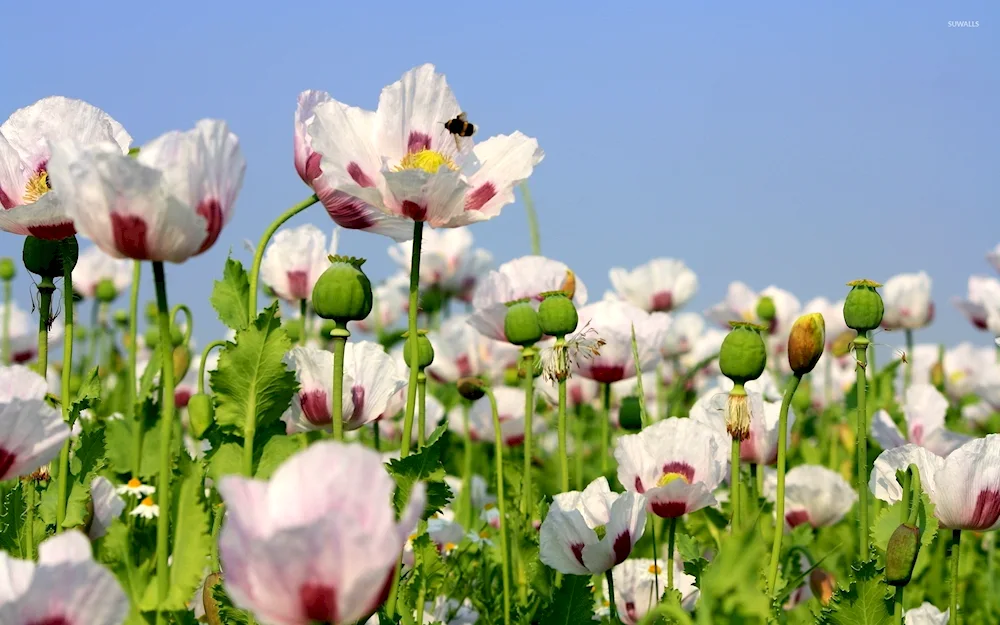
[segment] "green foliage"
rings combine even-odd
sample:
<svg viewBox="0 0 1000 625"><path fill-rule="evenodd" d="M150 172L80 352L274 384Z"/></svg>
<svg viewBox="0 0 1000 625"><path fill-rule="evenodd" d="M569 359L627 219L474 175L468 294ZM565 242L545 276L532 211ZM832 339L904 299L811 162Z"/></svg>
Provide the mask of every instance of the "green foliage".
<svg viewBox="0 0 1000 625"><path fill-rule="evenodd" d="M106 441L107 465L116 473L123 476L136 476L143 480L154 477L158 473L160 428L156 426L158 422L158 406L148 397L140 407L144 432L140 461L141 466L137 472L134 466L133 450L134 432L137 425L134 420L124 419L106 421L103 426L103 432ZM175 448L182 444L178 438L174 437Z"/></svg>
<svg viewBox="0 0 1000 625"><path fill-rule="evenodd" d="M93 408L100 400L101 394L101 382L98 376L98 369L94 368L85 378L77 392L76 399L71 405L69 413L69 423L71 427L75 424L80 417L81 412L85 409Z"/></svg>
<svg viewBox="0 0 1000 625"><path fill-rule="evenodd" d="M388 470L395 480L397 485L393 501L397 514L404 509L414 486L418 482L425 482L427 491L427 504L423 517L428 518L446 506L453 496L444 480L445 472L442 462L442 456L447 447L450 434L446 425L442 425L433 432L420 451L405 458L391 460L388 465Z"/></svg>
<svg viewBox="0 0 1000 625"><path fill-rule="evenodd" d="M915 524L920 532L920 548L914 570L914 578L929 566L933 553L930 548L938 531L939 523L934 514L934 506L925 492L921 492L921 497L912 503L919 506ZM884 559L886 547L890 537L902 521L902 510L903 502L901 501L893 505L883 508L876 518L872 527L871 534L872 543L878 550L880 556Z"/></svg>
<svg viewBox="0 0 1000 625"><path fill-rule="evenodd" d="M285 331L281 329L278 314L278 304L274 303L260 314L252 324L237 332L236 343L230 343L221 351L218 368L211 373L211 385L217 400L216 421L223 428L236 428L243 431L248 413L256 416L257 427L261 428L278 420L291 401L298 388L294 373L288 369L283 360L283 355L292 347Z"/></svg>
<svg viewBox="0 0 1000 625"><path fill-rule="evenodd" d="M209 457L208 464L208 473L212 480L216 482L224 475L239 475L242 471L242 461L243 447L240 443L234 442L227 442L214 449Z"/></svg>
<svg viewBox="0 0 1000 625"><path fill-rule="evenodd" d="M771 602L764 589L763 569L767 567L769 551L754 531L724 535L718 552L711 562L705 567L701 577L702 605L711 613L716 622L737 622L741 619L767 619L771 613Z"/></svg>
<svg viewBox="0 0 1000 625"><path fill-rule="evenodd" d="M228 328L238 331L244 330L250 324L249 313L249 297L250 291L249 278L241 263L231 258L227 258L222 281L214 281L210 302L221 320Z"/></svg>
<svg viewBox="0 0 1000 625"><path fill-rule="evenodd" d="M259 449L259 459L256 464L255 477L264 480L269 479L277 468L286 460L296 453L305 449L307 442L304 433L291 436L286 435L282 433L268 438Z"/></svg>
<svg viewBox="0 0 1000 625"><path fill-rule="evenodd" d="M874 560L852 566L852 580L847 588L841 587L834 594L829 605L823 610L817 625L888 625L892 620L893 612L891 594L887 586L882 583L882 569Z"/></svg>
<svg viewBox="0 0 1000 625"><path fill-rule="evenodd" d="M219 613L221 622L227 625L248 625L249 620L246 612L235 607L225 591L222 582L212 588L212 595L219 607Z"/></svg>
<svg viewBox="0 0 1000 625"><path fill-rule="evenodd" d="M27 509L26 498L22 483L18 480L12 488L2 492L0 512L0 550L6 551L15 557L23 557L22 542L20 538L24 523Z"/></svg>
<svg viewBox="0 0 1000 625"><path fill-rule="evenodd" d="M90 500L90 484L105 464L105 438L102 432L94 430L81 434L72 453L69 467L71 482L69 486L66 513L62 526L64 528L82 527L86 525L89 515L87 507ZM47 525L54 526L56 522L56 512L58 501L58 479L53 479L43 492L39 508L39 513L42 519ZM53 464L53 477L58 478L57 472Z"/></svg>
<svg viewBox="0 0 1000 625"><path fill-rule="evenodd" d="M578 625L592 622L594 615L594 605L593 590L590 576L567 575L563 577L561 586L554 594L550 603L543 609L538 622L547 625Z"/></svg>

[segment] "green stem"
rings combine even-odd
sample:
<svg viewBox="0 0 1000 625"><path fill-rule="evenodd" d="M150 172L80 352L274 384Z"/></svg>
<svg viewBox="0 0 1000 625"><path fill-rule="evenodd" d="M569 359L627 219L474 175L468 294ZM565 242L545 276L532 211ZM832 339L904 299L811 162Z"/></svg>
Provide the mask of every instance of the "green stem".
<svg viewBox="0 0 1000 625"><path fill-rule="evenodd" d="M660 597L659 578L660 567L658 563L657 544L657 519L660 518L650 514L647 517L647 524L650 532L652 548L652 557L654 569L654 575L653 579L655 596L658 601Z"/></svg>
<svg viewBox="0 0 1000 625"><path fill-rule="evenodd" d="M665 563L667 570L668 589L674 590L674 568L675 546L675 537L676 533L677 517L673 517L669 519L668 542L668 557ZM659 598L658 592L656 597Z"/></svg>
<svg viewBox="0 0 1000 625"><path fill-rule="evenodd" d="M787 384L779 411L777 461L777 484L775 502L775 513L776 517L775 532L768 572L768 588L774 598L777 592L776 584L781 547L784 530L785 484L787 464L787 449L788 417L789 408L793 397L801 381L801 376L795 374Z"/></svg>
<svg viewBox="0 0 1000 625"><path fill-rule="evenodd" d="M473 444L470 427L470 405L468 401L462 401L462 412L464 428L464 448L462 490L463 526L471 530L474 517L472 494L473 450Z"/></svg>
<svg viewBox="0 0 1000 625"><path fill-rule="evenodd" d="M904 586L897 586L893 600L893 622L897 625L903 625L904 621L903 616L903 602Z"/></svg>
<svg viewBox="0 0 1000 625"><path fill-rule="evenodd" d="M419 354L417 335L417 318L419 302L419 275L423 222L415 220L412 247L409 289L408 336L413 339L409 341L410 349L410 362L414 365L410 367L406 406L404 415L403 434L400 454L402 458L408 457L410 450L414 413L416 401Z"/></svg>
<svg viewBox="0 0 1000 625"><path fill-rule="evenodd" d="M23 483L27 489L27 507L25 519L26 533L26 555L28 561L33 561L35 556L35 543L34 528L35 524L36 488L36 484L34 478L29 475Z"/></svg>
<svg viewBox="0 0 1000 625"><path fill-rule="evenodd" d="M92 303L91 308L91 315L87 348L83 355L82 374L86 375L90 367L91 363L97 362L97 353L99 349L98 341L100 332L98 332L101 303L95 298Z"/></svg>
<svg viewBox="0 0 1000 625"><path fill-rule="evenodd" d="M424 624L424 618L426 598L426 576L421 574L420 581L420 586L418 592L416 611L417 611L416 618L416 623L420 624Z"/></svg>
<svg viewBox="0 0 1000 625"><path fill-rule="evenodd" d="M913 331L910 328L905 330L906 351L905 355L906 359L904 373L904 392L910 387L912 380L912 371L914 343Z"/></svg>
<svg viewBox="0 0 1000 625"><path fill-rule="evenodd" d="M11 364L12 360L10 333L10 327L12 315L13 299L12 280L3 280L3 304L4 302L2 325L2 335L0 335L0 361L5 365ZM43 371L42 376L46 375Z"/></svg>
<svg viewBox="0 0 1000 625"><path fill-rule="evenodd" d="M558 449L560 465L560 484L561 492L569 492L569 465L567 439L567 384L565 379L558 380L558 415L557 419L558 437ZM563 339L557 339L557 343L565 340Z"/></svg>
<svg viewBox="0 0 1000 625"><path fill-rule="evenodd" d="M732 509L731 530L734 534L739 531L741 522L740 508L741 504L740 497L740 491L741 487L740 478L740 451L741 441L737 438L733 438L731 442L731 458L730 501Z"/></svg>
<svg viewBox="0 0 1000 625"><path fill-rule="evenodd" d="M319 201L319 197L315 194L286 210L267 228L255 248L254 259L249 278L249 319L253 321L257 316L258 278L266 246L278 228L290 219L307 208Z"/></svg>
<svg viewBox="0 0 1000 625"><path fill-rule="evenodd" d="M497 488L497 502L500 519L500 535L504 621L504 625L510 625L510 558L507 528L507 521L504 491L503 457L504 449L497 404L492 389L486 388L485 392L490 401L494 431L495 459L495 465Z"/></svg>
<svg viewBox="0 0 1000 625"><path fill-rule="evenodd" d="M669 388L663 377L662 365L657 370L657 380L656 391L657 405L660 411L660 418L665 419L669 418L668 392Z"/></svg>
<svg viewBox="0 0 1000 625"><path fill-rule="evenodd" d="M533 518L534 508L534 501L532 491L533 447L534 381L534 362L536 351L531 346L524 346L521 352L524 376L523 387L525 396L524 435L523 450L524 454L523 471L522 507L528 515L529 519Z"/></svg>
<svg viewBox="0 0 1000 625"><path fill-rule="evenodd" d="M759 501L759 492L757 487L759 474L762 473L756 463L749 464L750 474L750 480L748 486L749 495L745 504L745 518L750 519L754 518L757 511L756 507Z"/></svg>
<svg viewBox="0 0 1000 625"><path fill-rule="evenodd" d="M902 491L901 523L905 523L908 518L911 504L911 486L912 474L908 469L903 476ZM913 505L918 505L915 501Z"/></svg>
<svg viewBox="0 0 1000 625"><path fill-rule="evenodd" d="M211 551L211 568L212 572L217 572L221 571L221 567L219 555L219 536L221 532L222 523L225 515L225 504L220 504L215 507L215 517L213 521Z"/></svg>
<svg viewBox="0 0 1000 625"><path fill-rule="evenodd" d="M333 341L333 365L332 430L334 440L343 442L344 438L343 425L343 382L346 345L350 333L345 324L339 321L335 321L335 326L331 333Z"/></svg>
<svg viewBox="0 0 1000 625"><path fill-rule="evenodd" d="M51 306L52 296L56 286L50 278L42 278L37 286L39 294L39 319L38 342L38 356L37 361L38 373L44 377L47 377L48 367L48 341L49 319L51 312Z"/></svg>
<svg viewBox="0 0 1000 625"><path fill-rule="evenodd" d="M617 612L615 597L613 575L613 567L605 572L605 576L607 581L609 593L609 604L611 619L611 623L614 625L620 625L621 622Z"/></svg>
<svg viewBox="0 0 1000 625"><path fill-rule="evenodd" d="M950 618L949 623L955 625L959 625L959 572L961 544L960 545L961 534L961 530L956 529L952 530L950 572L951 577L950 582L951 587L950 598Z"/></svg>
<svg viewBox="0 0 1000 625"><path fill-rule="evenodd" d="M372 423L373 431L373 446L375 451L381 451L380 428L380 420L378 419Z"/></svg>
<svg viewBox="0 0 1000 625"><path fill-rule="evenodd" d="M868 353L868 365L870 365L870 371L871 393L873 397L878 398L877 372L878 374L875 358L875 345L869 341L868 346L869 346Z"/></svg>
<svg viewBox="0 0 1000 625"><path fill-rule="evenodd" d="M168 304L164 269L162 261L153 261L153 269L158 315L162 397L160 421L160 463L157 487L158 503L161 512L157 520L156 551L157 557L156 568L158 605L162 605L169 593L170 583L168 554L171 481L173 466L171 437L173 432L175 415L174 393L175 387L171 334L171 313ZM166 616L162 609L157 609L157 623L165 623Z"/></svg>
<svg viewBox="0 0 1000 625"><path fill-rule="evenodd" d="M144 424L141 411L137 407L137 359L138 347L137 343L138 327L138 306L141 278L141 261L133 261L133 268L129 310L129 336L126 398L127 396L126 417L132 421L134 429L132 443L133 475L138 477L141 467L142 451L144 435Z"/></svg>
<svg viewBox="0 0 1000 625"><path fill-rule="evenodd" d="M307 329L308 300L303 298L300 302L300 328L299 345L306 345Z"/></svg>
<svg viewBox="0 0 1000 625"><path fill-rule="evenodd" d="M418 449L423 448L425 444L426 422L426 375L422 369L419 369L417 378L418 398L418 408L419 410L417 419L418 435L418 440L417 445Z"/></svg>
<svg viewBox="0 0 1000 625"><path fill-rule="evenodd" d="M863 563L869 559L869 500L868 495L867 424L866 388L867 350L870 341L865 337L860 336L854 339L857 362L856 366L857 380L856 384L857 392L857 438L856 442L857 450L857 481L856 488L859 495L859 558Z"/></svg>
<svg viewBox="0 0 1000 625"><path fill-rule="evenodd" d="M609 468L610 427L610 418L611 388L609 383L603 383L602 386L603 397L602 414L600 419L601 423L601 452L600 457L601 475L607 475Z"/></svg>
<svg viewBox="0 0 1000 625"><path fill-rule="evenodd" d="M519 186L523 195L528 221L531 244L532 254L537 256L541 254L540 232L536 213L531 195L528 186L526 182L522 182Z"/></svg>
<svg viewBox="0 0 1000 625"><path fill-rule="evenodd" d="M74 304L72 284L72 267L69 263L63 262L63 287L65 323L64 328L65 335L64 340L60 403L64 422L69 424L70 420L72 365L73 357L74 323ZM70 481L69 456L73 438L68 438L62 447L59 458L59 477L56 522L56 532L62 532L66 513ZM71 245L75 246L77 242L69 243L75 237L71 237L63 240L61 245L65 248ZM47 373L42 371L43 377Z"/></svg>
<svg viewBox="0 0 1000 625"><path fill-rule="evenodd" d="M574 432L574 460L575 484L576 490L583 491L584 448L584 424L580 406L576 406L574 410L573 420Z"/></svg>
<svg viewBox="0 0 1000 625"><path fill-rule="evenodd" d="M197 391L199 394L204 393L204 382L207 359L211 350L217 347L225 347L229 342L225 340L215 340L207 345L202 352L199 368L199 372L197 384Z"/></svg>

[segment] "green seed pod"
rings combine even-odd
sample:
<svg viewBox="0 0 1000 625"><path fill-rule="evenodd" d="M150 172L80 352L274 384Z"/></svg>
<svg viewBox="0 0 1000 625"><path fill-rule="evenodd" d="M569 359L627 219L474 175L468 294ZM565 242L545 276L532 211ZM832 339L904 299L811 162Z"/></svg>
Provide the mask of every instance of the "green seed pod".
<svg viewBox="0 0 1000 625"><path fill-rule="evenodd" d="M0 259L0 281L12 281L16 274L16 268L13 259L6 257Z"/></svg>
<svg viewBox="0 0 1000 625"><path fill-rule="evenodd" d="M129 316L127 311L121 310L116 310L113 314L113 321L116 326L122 329L127 329L129 325Z"/></svg>
<svg viewBox="0 0 1000 625"><path fill-rule="evenodd" d="M759 320L765 323L771 322L776 317L776 308L774 300L769 296L764 296L759 298L756 308L756 314Z"/></svg>
<svg viewBox="0 0 1000 625"><path fill-rule="evenodd" d="M638 397L634 396L630 396L622 399L621 405L619 409L619 424L621 428L627 431L636 432L641 430L642 426L640 402Z"/></svg>
<svg viewBox="0 0 1000 625"><path fill-rule="evenodd" d="M885 573L887 583L893 586L904 586L909 583L919 553L920 543L920 532L917 527L904 523L897 527L890 538L886 550L886 566Z"/></svg>
<svg viewBox="0 0 1000 625"><path fill-rule="evenodd" d="M423 369L433 363L434 356L434 349L429 339L427 338L425 330L417 330L417 346L418 356L417 369ZM408 331L405 335L404 351L403 354L405 363L408 367L412 367L411 362L411 350L412 348Z"/></svg>
<svg viewBox="0 0 1000 625"><path fill-rule="evenodd" d="M214 403L211 396L205 393L196 393L190 397L187 405L189 420L189 429L192 436L197 439L201 439L214 422Z"/></svg>
<svg viewBox="0 0 1000 625"><path fill-rule="evenodd" d="M220 607L213 594L214 589L222 584L222 574L218 572L208 575L203 586L202 600L205 611L205 621L210 625L224 625L220 615Z"/></svg>
<svg viewBox="0 0 1000 625"><path fill-rule="evenodd" d="M792 326L787 343L787 357L791 369L797 376L802 376L811 372L818 362L823 353L825 346L825 320L821 313L812 313L799 317Z"/></svg>
<svg viewBox="0 0 1000 625"><path fill-rule="evenodd" d="M32 236L27 236L24 241L22 257L25 266L28 271L41 277L53 279L64 275L64 260L68 263L70 272L75 267L78 259L79 249L75 236L58 241L39 239Z"/></svg>
<svg viewBox="0 0 1000 625"><path fill-rule="evenodd" d="M421 291L420 296L419 303L421 311L428 314L440 311L445 305L447 301L447 295L436 285Z"/></svg>
<svg viewBox="0 0 1000 625"><path fill-rule="evenodd" d="M319 317L345 324L349 321L364 320L370 313L373 306L373 298L371 284L368 278L360 268L366 260L360 258L341 256L330 256L331 267L327 268L317 281L312 292L312 307Z"/></svg>
<svg viewBox="0 0 1000 625"><path fill-rule="evenodd" d="M118 292L113 282L109 279L102 279L98 284L95 290L95 297L99 302L106 303L112 303L118 296Z"/></svg>
<svg viewBox="0 0 1000 625"><path fill-rule="evenodd" d="M298 343L301 338L301 325L300 320L285 320L281 325L290 340L293 344Z"/></svg>
<svg viewBox="0 0 1000 625"><path fill-rule="evenodd" d="M843 311L846 325L861 334L878 328L882 321L884 310L884 305L881 295L875 290L883 285L873 281L863 279L848 283L852 288L845 300Z"/></svg>
<svg viewBox="0 0 1000 625"><path fill-rule="evenodd" d="M475 401L485 396L485 383L482 379L474 377L463 377L458 380L457 387L459 394L464 398L471 401Z"/></svg>
<svg viewBox="0 0 1000 625"><path fill-rule="evenodd" d="M523 299L507 303L507 310L504 322L504 331L508 341L513 344L523 346L531 346L540 340L544 334L540 326L538 314L527 299Z"/></svg>
<svg viewBox="0 0 1000 625"><path fill-rule="evenodd" d="M543 299L539 306L537 314L540 327L545 334L558 337L564 337L577 329L579 319L577 310L571 299L563 291L555 291L542 294Z"/></svg>
<svg viewBox="0 0 1000 625"><path fill-rule="evenodd" d="M758 325L742 322L729 322L733 329L725 338L720 349L719 366L722 373L735 383L740 384L759 378L766 366L766 347L760 332L765 329Z"/></svg>

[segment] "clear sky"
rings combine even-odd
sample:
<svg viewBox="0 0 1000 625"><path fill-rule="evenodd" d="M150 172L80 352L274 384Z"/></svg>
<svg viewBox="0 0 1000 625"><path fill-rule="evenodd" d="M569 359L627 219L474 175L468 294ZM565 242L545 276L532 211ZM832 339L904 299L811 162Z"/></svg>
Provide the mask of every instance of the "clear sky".
<svg viewBox="0 0 1000 625"><path fill-rule="evenodd" d="M240 137L249 168L234 218L211 251L167 272L171 303L187 302L196 313L196 336L202 345L223 332L206 300L229 249L246 262L243 239L256 239L279 212L309 195L292 166L292 120L299 91L320 88L346 103L374 109L380 90L413 66L430 61L445 73L463 108L480 127L478 138L518 130L538 138L547 155L529 182L540 216L543 253L573 266L597 299L609 285L607 273L611 266L634 266L656 256L680 257L697 272L702 287L690 307L698 312L722 298L730 281L741 280L758 290L774 283L805 301L817 295L842 298L847 281L861 277L883 280L896 273L927 270L940 314L919 340L989 343L992 338L971 329L950 303L972 274L992 274L984 256L1000 239L1000 6L995 1L753 2L640 1L636 2L235 2L176 0L165 2L8 2L2 5L0 117L50 94L86 99L117 118L140 144L170 129L188 129L201 117L223 117ZM474 227L475 239L501 262L531 252L525 212L519 201L494 220ZM395 270L385 251L392 241L360 232L342 234L342 252L369 257L368 272L376 280ZM20 256L21 238L0 233L0 255ZM334 225L318 205L291 222ZM29 282L23 270L15 288L20 305L29 307ZM948 20L979 20L979 28L949 28ZM144 285L143 300L153 297L150 275Z"/></svg>

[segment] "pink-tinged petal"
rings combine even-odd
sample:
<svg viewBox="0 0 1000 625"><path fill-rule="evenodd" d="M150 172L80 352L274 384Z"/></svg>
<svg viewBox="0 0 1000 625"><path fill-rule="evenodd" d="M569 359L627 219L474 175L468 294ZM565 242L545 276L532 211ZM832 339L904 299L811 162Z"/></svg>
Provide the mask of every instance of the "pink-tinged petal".
<svg viewBox="0 0 1000 625"><path fill-rule="evenodd" d="M308 90L299 94L294 120L294 140L293 138L295 168L302 180L309 186L322 173L320 165L321 155L312 150L310 137L307 132L307 126L313 117L316 106L322 103L332 101L331 97L326 91Z"/></svg>
<svg viewBox="0 0 1000 625"><path fill-rule="evenodd" d="M150 253L147 246L147 225L143 218L135 215L128 215L111 212L110 217L113 236L116 250L123 256L137 260L150 260Z"/></svg>
<svg viewBox="0 0 1000 625"><path fill-rule="evenodd" d="M534 168L544 157L544 152L539 148L537 140L526 136L518 131L510 135L501 135L492 137L475 146L474 153L481 167L467 178L470 188L467 196L465 206L467 213L456 218L454 225L462 225L488 219L499 215L502 208L515 200L514 187L529 178Z"/></svg>
<svg viewBox="0 0 1000 625"><path fill-rule="evenodd" d="M57 411L42 400L36 399L22 399L14 397L7 403L0 404L0 480L9 479L29 474L54 459L59 452L61 446L69 436L70 432Z"/></svg>
<svg viewBox="0 0 1000 625"><path fill-rule="evenodd" d="M309 299L316 281L329 265L328 256L327 239L324 233L314 225L306 224L295 228L283 229L276 233L268 245L261 263L261 278L282 299L291 303L297 303L304 299Z"/></svg>
<svg viewBox="0 0 1000 625"><path fill-rule="evenodd" d="M963 445L948 456L936 475L934 490L929 492L935 507L935 514L943 526L952 529L986 531L1000 526L1000 434L991 434L984 438L975 439Z"/></svg>
<svg viewBox="0 0 1000 625"><path fill-rule="evenodd" d="M455 218L464 212L465 198L468 186L459 172L449 171L444 168L432 174L420 169L384 172L384 178L387 186L386 197L387 208L397 214L415 221L424 221L433 227L453 227Z"/></svg>

